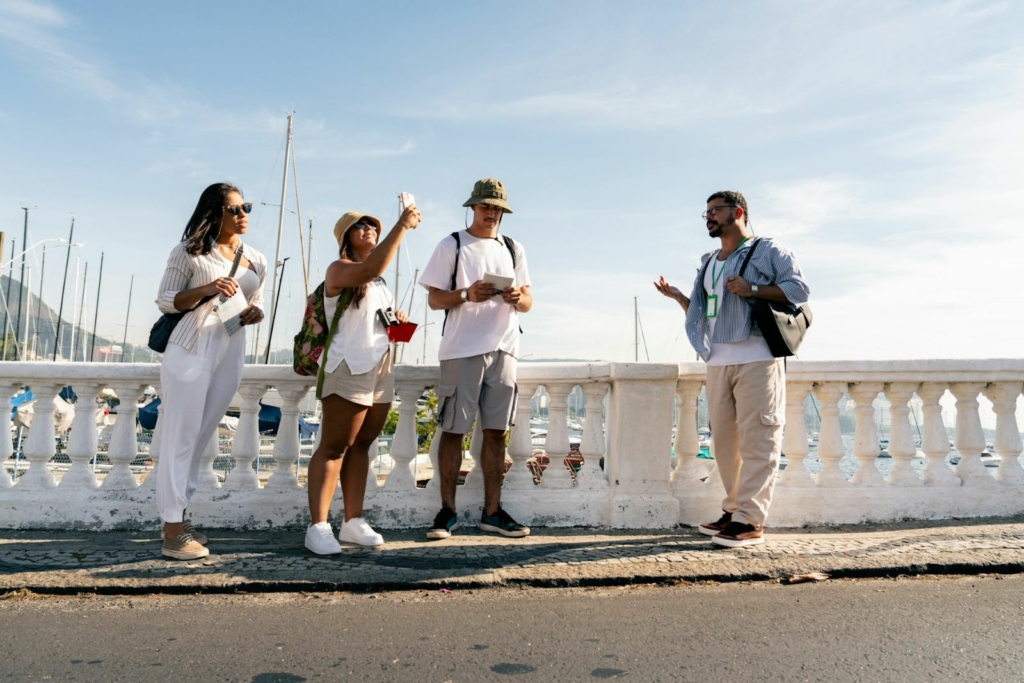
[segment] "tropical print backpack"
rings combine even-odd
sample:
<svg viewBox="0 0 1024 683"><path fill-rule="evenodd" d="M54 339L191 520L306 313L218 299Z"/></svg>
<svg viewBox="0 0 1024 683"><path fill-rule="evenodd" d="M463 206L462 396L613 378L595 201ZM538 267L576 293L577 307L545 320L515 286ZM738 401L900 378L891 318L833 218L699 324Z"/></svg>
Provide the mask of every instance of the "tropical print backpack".
<svg viewBox="0 0 1024 683"><path fill-rule="evenodd" d="M319 362L321 355L325 356L336 331L340 317L351 301L354 291L349 288L343 289L333 319L327 323L324 298L326 282L320 284L308 298L300 330L294 337L293 354L293 369L299 376L317 376L316 397L320 399L323 382L323 364Z"/></svg>

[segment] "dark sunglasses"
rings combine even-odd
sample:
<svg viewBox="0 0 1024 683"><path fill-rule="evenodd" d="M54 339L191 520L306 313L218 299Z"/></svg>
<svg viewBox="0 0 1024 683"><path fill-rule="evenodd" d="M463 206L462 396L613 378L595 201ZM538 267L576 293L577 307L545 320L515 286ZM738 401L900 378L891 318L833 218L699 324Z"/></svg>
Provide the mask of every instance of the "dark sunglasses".
<svg viewBox="0 0 1024 683"><path fill-rule="evenodd" d="M238 216L240 211L246 214L252 213L251 212L253 205L250 201L239 205L226 206L225 209L234 216Z"/></svg>

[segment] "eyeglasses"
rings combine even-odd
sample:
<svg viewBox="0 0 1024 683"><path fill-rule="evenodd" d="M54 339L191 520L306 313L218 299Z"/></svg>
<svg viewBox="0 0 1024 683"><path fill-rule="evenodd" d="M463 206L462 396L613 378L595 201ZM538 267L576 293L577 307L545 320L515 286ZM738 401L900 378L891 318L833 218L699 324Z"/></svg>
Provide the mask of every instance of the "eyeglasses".
<svg viewBox="0 0 1024 683"><path fill-rule="evenodd" d="M372 224L361 222L357 222L351 227L358 229L365 230L370 229L375 231L377 227Z"/></svg>
<svg viewBox="0 0 1024 683"><path fill-rule="evenodd" d="M735 205L721 205L717 206L711 207L702 213L702 218L706 220L710 217L715 215L719 210L736 208Z"/></svg>
<svg viewBox="0 0 1024 683"><path fill-rule="evenodd" d="M234 216L238 216L240 211L246 214L252 213L251 212L253 204L249 202L238 205L232 205L224 207L226 210Z"/></svg>

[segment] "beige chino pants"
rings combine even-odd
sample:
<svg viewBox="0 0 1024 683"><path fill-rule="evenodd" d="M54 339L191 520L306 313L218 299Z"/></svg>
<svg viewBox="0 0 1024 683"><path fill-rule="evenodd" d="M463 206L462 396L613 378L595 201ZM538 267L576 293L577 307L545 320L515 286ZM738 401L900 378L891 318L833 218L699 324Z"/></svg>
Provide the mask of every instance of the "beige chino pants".
<svg viewBox="0 0 1024 683"><path fill-rule="evenodd" d="M722 506L723 511L731 512L733 521L757 525L764 524L771 502L780 463L785 411L785 374L782 359L737 365L708 366L706 382L709 420L715 452L715 460L726 494Z"/></svg>

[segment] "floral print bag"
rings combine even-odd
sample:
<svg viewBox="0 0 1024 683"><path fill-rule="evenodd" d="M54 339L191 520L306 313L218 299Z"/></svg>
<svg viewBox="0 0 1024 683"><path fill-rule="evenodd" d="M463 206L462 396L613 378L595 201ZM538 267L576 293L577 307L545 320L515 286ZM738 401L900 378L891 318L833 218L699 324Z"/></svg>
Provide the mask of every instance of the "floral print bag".
<svg viewBox="0 0 1024 683"><path fill-rule="evenodd" d="M342 314L352 300L353 290L349 288L344 289L339 297L337 309L328 327L324 302L326 282L320 284L308 298L300 330L294 337L293 354L293 370L301 376L317 376L316 397L320 398L324 379L323 367L325 363L320 362L321 355L325 355L332 341Z"/></svg>

